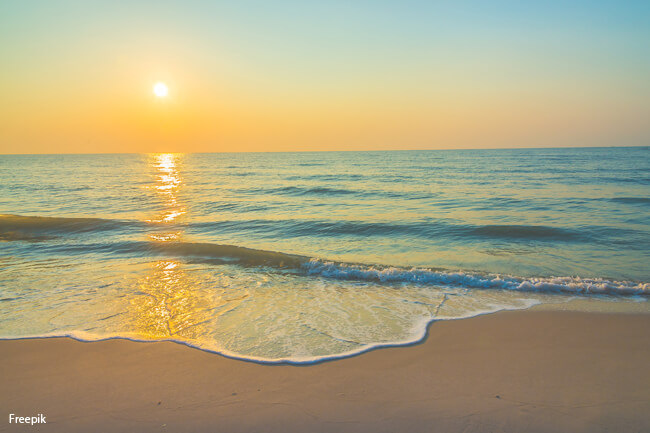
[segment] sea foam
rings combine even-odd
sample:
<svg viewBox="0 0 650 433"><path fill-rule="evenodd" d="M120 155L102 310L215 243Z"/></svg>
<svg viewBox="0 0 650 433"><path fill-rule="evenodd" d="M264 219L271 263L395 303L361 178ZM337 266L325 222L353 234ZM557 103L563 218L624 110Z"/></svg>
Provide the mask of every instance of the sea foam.
<svg viewBox="0 0 650 433"><path fill-rule="evenodd" d="M308 275L318 275L329 278L386 282L396 282L458 286L475 289L497 289L546 292L565 292L579 294L642 295L650 295L650 283L623 281L614 281L598 278L562 277L548 277L526 278L507 275L470 273L460 271L456 272L430 269L368 266L312 259L302 264Z"/></svg>

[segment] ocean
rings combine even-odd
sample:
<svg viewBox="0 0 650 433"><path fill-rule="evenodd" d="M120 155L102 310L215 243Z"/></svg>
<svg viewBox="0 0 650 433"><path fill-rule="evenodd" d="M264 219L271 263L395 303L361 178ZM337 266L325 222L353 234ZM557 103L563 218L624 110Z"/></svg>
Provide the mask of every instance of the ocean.
<svg viewBox="0 0 650 433"><path fill-rule="evenodd" d="M83 340L122 338L138 340L170 340L236 358L265 362L307 363L357 354L378 347L415 343L425 337L428 324L437 320L460 319L502 310L526 309L536 305L562 305L579 300L619 308L631 305L647 309L650 286L650 147L600 148L271 153L51 155L0 155L0 338L68 336Z"/></svg>

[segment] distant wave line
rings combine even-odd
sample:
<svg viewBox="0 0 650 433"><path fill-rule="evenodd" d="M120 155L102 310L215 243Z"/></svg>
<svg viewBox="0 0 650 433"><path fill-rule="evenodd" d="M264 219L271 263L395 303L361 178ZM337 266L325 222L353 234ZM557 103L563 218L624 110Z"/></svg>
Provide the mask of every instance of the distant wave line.
<svg viewBox="0 0 650 433"><path fill-rule="evenodd" d="M460 224L445 220L427 220L397 223L393 222L339 221L312 219L287 219L275 220L269 219L227 220L211 222L178 223L165 223L130 220L117 220L97 218L73 218L9 215L0 215L0 239L9 240L48 240L50 235L63 235L67 233L85 233L115 230L162 228L168 229L179 228L189 229L194 228L215 233L246 232L260 232L287 237L306 236L382 236L407 235L425 238L485 238L519 240L577 242L610 236L616 232L623 233L623 229L591 226L578 229L538 225L514 225L510 224L496 225L482 225ZM639 234L626 229L625 234L632 235Z"/></svg>

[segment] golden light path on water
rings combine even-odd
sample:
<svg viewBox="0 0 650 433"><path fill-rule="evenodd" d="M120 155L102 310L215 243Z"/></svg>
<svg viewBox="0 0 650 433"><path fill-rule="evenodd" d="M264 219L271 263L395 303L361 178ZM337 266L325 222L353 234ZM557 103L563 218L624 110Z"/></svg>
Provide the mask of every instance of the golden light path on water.
<svg viewBox="0 0 650 433"><path fill-rule="evenodd" d="M131 325L141 337L155 339L180 337L191 340L199 338L204 332L196 326L209 320L209 307L214 301L206 298L196 285L183 269L180 262L172 259L157 261L151 264L151 271L138 282L139 294L131 299L131 312L130 316ZM183 181L180 170L183 154L164 153L151 155L150 168L154 169L155 184L148 187L154 190L162 204L162 209L155 215L146 221L153 225L156 232L148 235L152 242L181 242L184 232L177 224L186 212L186 207L179 201L179 193L183 186Z"/></svg>
<svg viewBox="0 0 650 433"><path fill-rule="evenodd" d="M156 193L163 202L164 206L163 211L148 221L160 223L173 223L186 213L185 207L179 203L178 194L183 185L183 181L178 167L183 156L182 154L156 154L152 156L153 160L151 164L157 171L156 178L156 183L153 187Z"/></svg>

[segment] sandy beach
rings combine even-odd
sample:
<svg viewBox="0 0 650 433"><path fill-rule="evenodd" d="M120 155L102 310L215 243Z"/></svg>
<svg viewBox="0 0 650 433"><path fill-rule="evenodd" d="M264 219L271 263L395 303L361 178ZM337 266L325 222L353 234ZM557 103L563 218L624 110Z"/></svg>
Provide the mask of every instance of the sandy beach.
<svg viewBox="0 0 650 433"><path fill-rule="evenodd" d="M142 343L120 340L85 343L63 338L0 341L2 431L85 432L294 432L641 432L650 430L650 375L646 372L650 357L650 315L531 311L498 313L470 319L432 323L426 342L408 347L378 349L356 357L307 366L265 365L229 359L171 342ZM47 423L35 427L7 424L10 412L20 416L45 415Z"/></svg>

